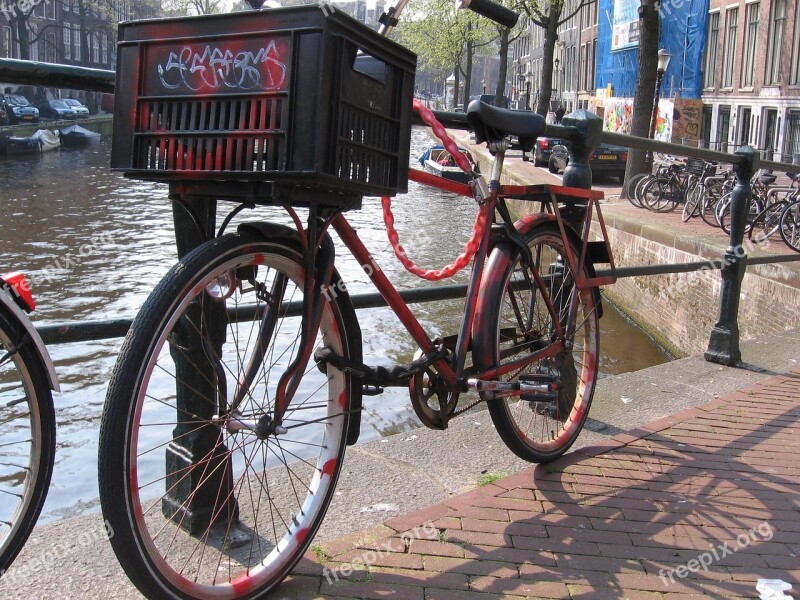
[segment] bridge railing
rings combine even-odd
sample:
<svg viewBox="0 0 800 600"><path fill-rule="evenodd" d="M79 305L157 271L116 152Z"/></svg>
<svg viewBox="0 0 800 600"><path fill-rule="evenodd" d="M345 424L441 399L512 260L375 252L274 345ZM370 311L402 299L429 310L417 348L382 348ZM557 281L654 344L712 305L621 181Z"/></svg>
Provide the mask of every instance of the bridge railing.
<svg viewBox="0 0 800 600"><path fill-rule="evenodd" d="M800 173L800 165L761 160L758 151L748 145L732 154L602 131L602 123L595 114L580 110L565 116L561 125L548 125L546 135L566 140L571 152L571 160L564 174L563 185L588 188L592 181L587 157L602 142L645 151L691 157L732 164L738 180L732 194L730 235L728 248L719 260L618 268L614 270L617 277L630 277L714 269L720 269L722 279L718 319L711 333L705 357L709 361L730 365L740 362L738 316L742 279L748 264L762 264L800 260L800 255L790 256L780 255L750 258L746 255L743 244L748 206L751 192L750 181L760 167L790 173ZM0 58L0 81L22 84L114 93L116 77L114 71ZM46 343L55 344L124 336L130 325L130 320L114 320L63 324L41 327L40 331ZM402 291L406 302L421 302L464 297L466 290L464 286L446 286ZM466 116L462 113L436 113L445 126L466 129ZM352 297L357 309L383 305L379 294L365 294ZM598 272L600 276L610 273Z"/></svg>

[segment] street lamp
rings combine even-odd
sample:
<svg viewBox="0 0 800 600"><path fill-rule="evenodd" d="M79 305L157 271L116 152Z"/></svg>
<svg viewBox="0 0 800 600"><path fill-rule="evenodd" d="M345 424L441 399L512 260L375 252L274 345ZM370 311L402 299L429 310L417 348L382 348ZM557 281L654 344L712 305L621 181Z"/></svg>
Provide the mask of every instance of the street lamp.
<svg viewBox="0 0 800 600"><path fill-rule="evenodd" d="M672 55L666 50L662 48L658 52L657 75L655 87L653 112L652 112L650 128L650 139L654 139L657 121L658 109L658 105L663 77L668 67Z"/></svg>
<svg viewBox="0 0 800 600"><path fill-rule="evenodd" d="M555 82L555 87L557 99L560 92L559 84L560 80L559 73L560 73L559 68L559 62L560 64L559 58L555 58L554 63L556 79Z"/></svg>

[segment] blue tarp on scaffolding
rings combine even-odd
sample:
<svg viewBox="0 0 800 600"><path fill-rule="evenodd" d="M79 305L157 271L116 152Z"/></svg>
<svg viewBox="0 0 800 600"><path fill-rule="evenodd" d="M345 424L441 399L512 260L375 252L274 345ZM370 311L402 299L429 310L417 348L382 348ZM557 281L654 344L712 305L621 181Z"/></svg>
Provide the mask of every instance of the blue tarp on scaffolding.
<svg viewBox="0 0 800 600"><path fill-rule="evenodd" d="M662 97L670 97L676 94L688 99L699 99L702 88L702 63L707 27L709 0L661 0L661 31L659 48L665 48L673 55L662 84ZM600 89L612 84L614 97L634 97L638 68L638 44L638 23L631 23L630 0L599 0L599 12L596 87ZM640 3L635 0L635 8Z"/></svg>

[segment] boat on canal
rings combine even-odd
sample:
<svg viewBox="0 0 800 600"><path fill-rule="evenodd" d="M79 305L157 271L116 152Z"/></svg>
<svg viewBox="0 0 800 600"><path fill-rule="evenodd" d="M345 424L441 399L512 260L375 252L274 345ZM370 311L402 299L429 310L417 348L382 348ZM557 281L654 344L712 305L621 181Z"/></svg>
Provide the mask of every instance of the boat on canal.
<svg viewBox="0 0 800 600"><path fill-rule="evenodd" d="M60 137L58 133L45 129L40 129L30 136L26 137L14 136L10 136L2 140L2 149L8 156L14 156L24 154L36 154L57 149L60 145Z"/></svg>
<svg viewBox="0 0 800 600"><path fill-rule="evenodd" d="M461 170L456 164L453 156L441 145L429 147L420 157L419 162L423 167L425 171L449 180L465 183L469 181L469 175ZM469 151L465 148L459 146L458 150L470 161L473 171L478 172L478 167Z"/></svg>
<svg viewBox="0 0 800 600"><path fill-rule="evenodd" d="M65 147L81 147L91 145L100 141L101 134L89 130L79 125L75 124L60 130L61 144Z"/></svg>

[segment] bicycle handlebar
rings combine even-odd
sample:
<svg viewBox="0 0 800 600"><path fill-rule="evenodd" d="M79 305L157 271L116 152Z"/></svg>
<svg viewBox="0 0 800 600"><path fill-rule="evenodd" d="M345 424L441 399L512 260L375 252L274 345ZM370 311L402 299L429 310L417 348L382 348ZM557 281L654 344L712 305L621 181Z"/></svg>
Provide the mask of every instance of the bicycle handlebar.
<svg viewBox="0 0 800 600"><path fill-rule="evenodd" d="M515 26L519 18L519 13L497 4L489 0L456 0L456 6L460 9L469 9L500 24L510 28Z"/></svg>

